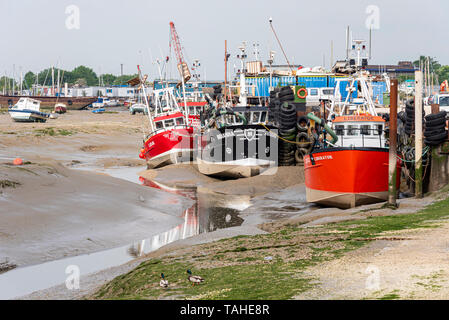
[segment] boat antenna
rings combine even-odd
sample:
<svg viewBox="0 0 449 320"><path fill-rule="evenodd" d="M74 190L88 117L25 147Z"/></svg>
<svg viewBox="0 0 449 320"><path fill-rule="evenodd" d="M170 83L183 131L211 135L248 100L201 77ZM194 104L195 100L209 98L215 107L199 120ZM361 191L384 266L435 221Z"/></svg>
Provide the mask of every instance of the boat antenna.
<svg viewBox="0 0 449 320"><path fill-rule="evenodd" d="M372 27L370 27L369 34L369 58L371 61L372 57Z"/></svg>
<svg viewBox="0 0 449 320"><path fill-rule="evenodd" d="M275 31L272 23L273 21L272 17L270 17L269 20L270 26L274 34L283 53L289 67L291 72L293 73L293 71L290 63L279 39Z"/></svg>

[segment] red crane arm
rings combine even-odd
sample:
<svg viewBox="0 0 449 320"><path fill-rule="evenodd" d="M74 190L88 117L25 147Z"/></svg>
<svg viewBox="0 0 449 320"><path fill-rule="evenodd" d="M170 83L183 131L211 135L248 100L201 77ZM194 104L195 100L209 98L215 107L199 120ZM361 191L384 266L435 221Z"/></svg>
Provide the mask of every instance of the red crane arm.
<svg viewBox="0 0 449 320"><path fill-rule="evenodd" d="M184 62L184 58L183 58L181 46L178 34L177 33L173 22L170 22L171 38L175 53L176 53L177 60L178 64L182 64Z"/></svg>

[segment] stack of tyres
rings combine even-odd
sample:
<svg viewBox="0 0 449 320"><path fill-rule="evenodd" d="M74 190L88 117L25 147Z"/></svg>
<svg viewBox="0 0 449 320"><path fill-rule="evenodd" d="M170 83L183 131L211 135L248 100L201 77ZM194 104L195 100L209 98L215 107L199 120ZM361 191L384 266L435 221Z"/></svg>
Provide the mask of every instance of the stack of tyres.
<svg viewBox="0 0 449 320"><path fill-rule="evenodd" d="M279 144L279 166L291 166L295 165L295 141L297 133L296 106L291 103L285 102L280 106L279 119L279 137L280 135Z"/></svg>
<svg viewBox="0 0 449 320"><path fill-rule="evenodd" d="M279 94L278 94L281 104L285 102L295 101L294 100L294 93L291 87L290 86L286 86L281 88Z"/></svg>
<svg viewBox="0 0 449 320"><path fill-rule="evenodd" d="M221 99L222 93L222 89L221 85L215 85L214 87L213 85L214 93L212 97L215 101L218 97L218 99Z"/></svg>
<svg viewBox="0 0 449 320"><path fill-rule="evenodd" d="M424 138L425 136L425 144L429 146L437 146L441 144L447 140L448 136L446 129L446 112L443 111L436 114L431 114L426 116L425 119L426 120L425 125Z"/></svg>
<svg viewBox="0 0 449 320"><path fill-rule="evenodd" d="M310 153L313 147L314 141L313 137L311 138L308 133L309 121L307 117L299 117L297 122L297 126L298 132L296 138L296 143L295 160L298 165L303 165L305 156Z"/></svg>
<svg viewBox="0 0 449 320"><path fill-rule="evenodd" d="M274 90L270 92L270 102L268 107L269 111L268 115L269 117L269 121L274 122L279 122L279 115L280 107L281 103L279 97L280 88L275 88Z"/></svg>
<svg viewBox="0 0 449 320"><path fill-rule="evenodd" d="M413 134L415 130L415 107L414 100L408 100L406 104L406 112L405 133L409 136ZM425 114L423 109L423 115L422 113L423 121L423 125L424 123L424 116Z"/></svg>

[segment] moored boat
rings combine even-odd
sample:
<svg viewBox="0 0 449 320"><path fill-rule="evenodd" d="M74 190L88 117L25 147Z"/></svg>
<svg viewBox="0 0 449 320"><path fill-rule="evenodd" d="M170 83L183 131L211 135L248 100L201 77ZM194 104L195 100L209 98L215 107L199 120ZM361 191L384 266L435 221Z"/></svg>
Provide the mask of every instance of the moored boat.
<svg viewBox="0 0 449 320"><path fill-rule="evenodd" d="M151 131L147 136L144 142L144 146L139 156L142 159L146 159L148 168L157 168L162 166L184 162L190 162L193 158L194 145L193 136L193 127L188 120L188 114L180 108L173 93L174 87L154 91L154 109L148 113Z"/></svg>
<svg viewBox="0 0 449 320"><path fill-rule="evenodd" d="M20 96L0 95L0 105L6 106L10 106L14 105L22 98L28 98L39 101L42 108L49 108L53 109L56 103L62 103L66 105L68 110L80 110L86 108L98 99L95 97L68 97L46 96Z"/></svg>
<svg viewBox="0 0 449 320"><path fill-rule="evenodd" d="M40 111L40 101L29 98L21 98L16 104L8 109L8 111L12 119L17 122L45 122L50 116L50 114L44 113Z"/></svg>
<svg viewBox="0 0 449 320"><path fill-rule="evenodd" d="M305 181L307 198L308 202L329 206L333 206L346 209L362 205L386 201L388 197L388 179L389 149L384 134L385 122L381 117L366 115L352 115L334 118L333 125L335 134L339 137L339 141L329 147L319 149L312 152L304 158ZM401 164L398 160L397 188L399 189Z"/></svg>

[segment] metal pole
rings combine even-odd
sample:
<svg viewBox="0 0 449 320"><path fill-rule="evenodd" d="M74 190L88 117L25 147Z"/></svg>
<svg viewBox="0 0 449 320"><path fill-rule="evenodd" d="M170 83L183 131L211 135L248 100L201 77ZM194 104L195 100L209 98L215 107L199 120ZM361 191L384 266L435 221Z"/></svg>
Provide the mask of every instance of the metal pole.
<svg viewBox="0 0 449 320"><path fill-rule="evenodd" d="M225 40L225 75L224 92L224 100L226 105L227 97L227 89L226 91L227 83L227 59L227 40Z"/></svg>
<svg viewBox="0 0 449 320"><path fill-rule="evenodd" d="M396 203L397 195L397 118L398 96L398 80L396 79L391 80L390 107L389 139L389 194L388 203L390 206L397 207L397 201Z"/></svg>
<svg viewBox="0 0 449 320"><path fill-rule="evenodd" d="M420 71L416 71L415 76L415 195L418 199L423 197L422 181L423 183L422 157L423 147L423 134L422 121L423 99L423 73Z"/></svg>

